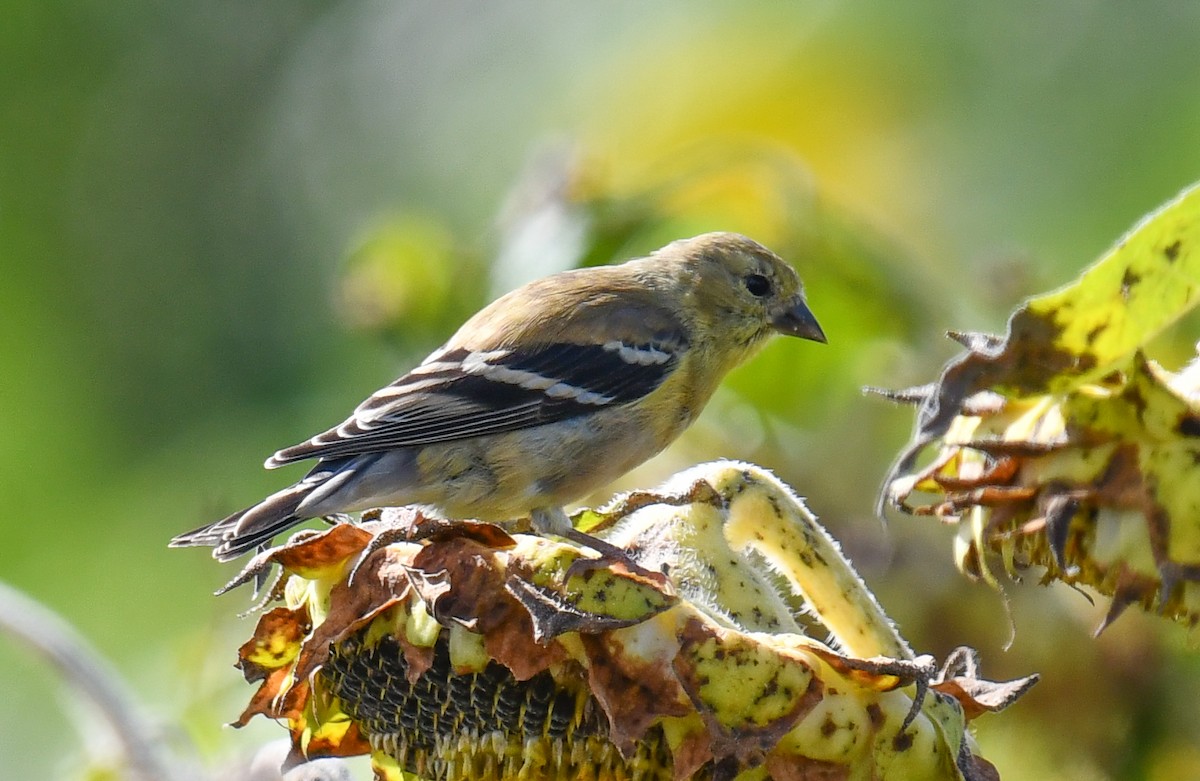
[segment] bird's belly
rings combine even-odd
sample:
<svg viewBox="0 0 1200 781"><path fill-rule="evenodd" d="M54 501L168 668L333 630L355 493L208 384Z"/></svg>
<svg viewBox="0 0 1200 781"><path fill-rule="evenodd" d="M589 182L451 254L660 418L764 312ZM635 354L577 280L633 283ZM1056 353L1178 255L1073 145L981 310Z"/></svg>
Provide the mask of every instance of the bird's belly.
<svg viewBox="0 0 1200 781"><path fill-rule="evenodd" d="M527 516L533 508L564 506L609 483L658 452L661 438L643 421L600 415L535 428L425 447L417 457L421 487L409 502L430 505L449 517L498 521Z"/></svg>

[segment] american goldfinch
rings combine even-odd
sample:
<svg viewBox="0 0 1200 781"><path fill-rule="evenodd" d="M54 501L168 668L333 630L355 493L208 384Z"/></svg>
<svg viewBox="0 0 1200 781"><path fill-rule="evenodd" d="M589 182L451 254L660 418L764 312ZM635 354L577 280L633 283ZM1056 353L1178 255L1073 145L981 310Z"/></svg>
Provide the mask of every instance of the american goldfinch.
<svg viewBox="0 0 1200 781"><path fill-rule="evenodd" d="M619 264L566 271L532 282L503 296L469 319L448 341L407 374L371 395L340 425L272 455L265 463L267 469L316 458L317 463L304 479L225 519L173 538L171 546L214 545L213 557L225 561L250 551L303 520L383 506L415 505L444 517L502 521L529 517L535 532L578 538L562 506L603 486L661 451L695 420L726 373L756 352L773 332L824 342L826 338L806 303L801 282L794 269L768 249L744 236L720 231L674 242L646 257Z"/></svg>

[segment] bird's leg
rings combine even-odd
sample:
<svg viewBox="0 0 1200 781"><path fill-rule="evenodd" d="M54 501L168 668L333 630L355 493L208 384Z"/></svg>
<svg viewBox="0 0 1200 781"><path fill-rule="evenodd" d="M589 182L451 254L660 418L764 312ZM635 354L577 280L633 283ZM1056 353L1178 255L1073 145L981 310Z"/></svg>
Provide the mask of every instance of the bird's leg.
<svg viewBox="0 0 1200 781"><path fill-rule="evenodd" d="M531 524L536 534L558 536L594 550L603 557L625 561L629 561L629 553L618 547L574 528L568 516L561 507L535 508L531 513Z"/></svg>
<svg viewBox="0 0 1200 781"><path fill-rule="evenodd" d="M567 537L569 532L574 531L574 527L564 510L560 507L544 507L533 509L530 516L531 525L536 533L543 535L552 535Z"/></svg>

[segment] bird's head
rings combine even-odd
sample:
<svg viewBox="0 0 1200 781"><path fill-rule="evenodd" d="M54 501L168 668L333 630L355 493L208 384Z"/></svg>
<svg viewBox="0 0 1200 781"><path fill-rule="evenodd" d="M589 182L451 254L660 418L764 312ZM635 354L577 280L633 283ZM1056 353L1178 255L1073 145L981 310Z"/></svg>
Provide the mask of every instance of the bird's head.
<svg viewBox="0 0 1200 781"><path fill-rule="evenodd" d="M794 269L773 252L755 241L736 233L714 232L674 242L655 253L656 258L671 261L680 275L680 282L695 305L688 309L710 319L706 331L743 343L749 350L757 346L769 335L776 332L824 343L826 337L806 302L802 282Z"/></svg>

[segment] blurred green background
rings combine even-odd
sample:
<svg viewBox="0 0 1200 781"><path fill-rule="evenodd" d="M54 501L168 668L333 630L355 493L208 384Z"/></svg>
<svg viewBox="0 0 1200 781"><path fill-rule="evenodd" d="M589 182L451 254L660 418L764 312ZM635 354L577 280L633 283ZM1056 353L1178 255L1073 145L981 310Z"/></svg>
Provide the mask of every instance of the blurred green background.
<svg viewBox="0 0 1200 781"><path fill-rule="evenodd" d="M167 550L167 538L251 502L297 475L263 472L262 458L331 424L445 338L464 316L498 292L565 265L627 257L700 230L739 229L770 245L798 266L830 345L779 342L731 378L692 433L624 484L650 486L681 466L725 455L768 465L808 497L917 650L941 655L960 643L980 648L988 677L1043 673L1042 684L1010 711L978 721L979 744L1006 779L1179 779L1200 777L1200 659L1179 628L1129 614L1096 641L1089 635L1105 608L1062 586L1011 585L1014 643L1002 598L959 577L950 559L950 530L924 519L896 518L884 529L871 510L885 468L907 437L912 414L860 394L861 385L900 387L930 380L955 347L940 335L948 328L998 331L1021 297L1066 282L1144 214L1200 176L1200 4L922 2L503 4L249 0L174 2L8 1L0 31L0 505L6 518L0 576L64 614L115 664L180 747L193 742L208 763L231 762L284 730L263 720L240 732L225 730L251 692L230 664L250 630L245 593L210 596L234 571L196 550ZM106 749L94 721L34 656L0 637L0 778L80 778ZM1184 334L1163 361L1179 363L1195 335Z"/></svg>

